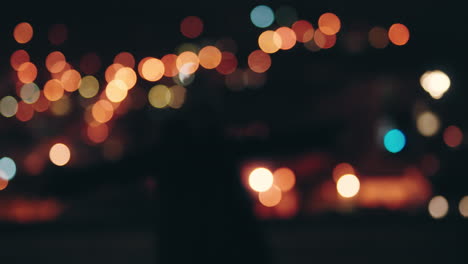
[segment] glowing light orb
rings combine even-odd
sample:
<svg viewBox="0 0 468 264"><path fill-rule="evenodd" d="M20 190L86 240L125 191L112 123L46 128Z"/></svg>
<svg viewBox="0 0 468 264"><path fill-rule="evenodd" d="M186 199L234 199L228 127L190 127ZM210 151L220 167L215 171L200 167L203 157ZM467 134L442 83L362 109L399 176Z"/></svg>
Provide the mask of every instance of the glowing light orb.
<svg viewBox="0 0 468 264"><path fill-rule="evenodd" d="M58 166L63 166L67 164L70 161L71 155L70 149L65 144L61 143L56 143L58 144L53 145L50 150L49 153L49 157L52 163Z"/></svg>
<svg viewBox="0 0 468 264"><path fill-rule="evenodd" d="M163 108L167 106L171 101L171 96L172 96L171 92L167 86L160 84L151 88L148 94L148 99L151 105L156 108Z"/></svg>
<svg viewBox="0 0 468 264"><path fill-rule="evenodd" d="M8 157L2 157L4 158L0 159L0 171L4 173L0 173L0 177L2 177L2 179L9 181L15 176L16 172L16 164L13 159L12 159Z"/></svg>
<svg viewBox="0 0 468 264"><path fill-rule="evenodd" d="M0 112L3 116L7 117L11 117L15 115L17 113L18 107L18 103L16 99L14 97L10 96L4 96L0 101Z"/></svg>
<svg viewBox="0 0 468 264"><path fill-rule="evenodd" d="M29 84L24 84L21 88L20 92L20 96L25 103L32 104L36 102L39 99L40 93L39 87L34 83L27 83Z"/></svg>
<svg viewBox="0 0 468 264"><path fill-rule="evenodd" d="M331 13L323 13L319 18L318 24L321 31L322 32L326 35L334 35L339 32L339 31L341 27L341 22L339 18L335 14Z"/></svg>
<svg viewBox="0 0 468 264"><path fill-rule="evenodd" d="M354 175L350 174L347 174L340 177L337 182L336 187L339 195L345 198L349 198L353 197L358 194L358 193L360 189L360 182L358 178Z"/></svg>
<svg viewBox="0 0 468 264"><path fill-rule="evenodd" d="M282 193L279 187L278 187L274 185L272 187L267 190L263 192L259 192L258 194L258 198L261 204L267 207L273 207L279 204L282 198Z"/></svg>
<svg viewBox="0 0 468 264"><path fill-rule="evenodd" d="M429 137L435 135L438 131L440 127L440 122L437 116L433 113L429 111L425 111L418 116L417 119L416 123L418 131L424 136Z"/></svg>
<svg viewBox="0 0 468 264"><path fill-rule="evenodd" d="M275 17L272 9L269 7L265 5L259 5L252 9L251 13L250 14L250 18L253 24L257 27L261 28L265 28L271 25L274 21Z"/></svg>
<svg viewBox="0 0 468 264"><path fill-rule="evenodd" d="M410 33L408 29L405 25L398 23L392 25L389 29L388 33L388 37L393 44L400 46L404 45L408 42L410 37Z"/></svg>
<svg viewBox="0 0 468 264"><path fill-rule="evenodd" d="M468 196L465 196L460 200L458 208L460 213L463 217L468 218Z"/></svg>
<svg viewBox="0 0 468 264"><path fill-rule="evenodd" d="M296 177L294 173L291 169L284 167L285 168L280 168L274 171L273 176L274 174L274 183L281 191L286 192L292 189L294 186L296 182Z"/></svg>
<svg viewBox="0 0 468 264"><path fill-rule="evenodd" d="M127 96L128 92L128 88L125 82L121 80L111 80L113 81L109 82L106 88L105 92L108 99L112 102L117 103L123 101Z"/></svg>
<svg viewBox="0 0 468 264"><path fill-rule="evenodd" d="M447 146L454 148L458 146L462 143L463 139L463 134L460 128L456 126L452 125L445 129L443 135L443 139Z"/></svg>
<svg viewBox="0 0 468 264"><path fill-rule="evenodd" d="M97 79L93 76L89 75L88 76L84 76L81 80L79 88L79 92L82 97L87 98L91 98L95 96L98 93L99 89L99 83Z"/></svg>
<svg viewBox="0 0 468 264"><path fill-rule="evenodd" d="M254 191L260 192L264 192L271 188L273 184L274 180L274 178L272 172L265 168L261 167L253 170L250 174L248 179L249 185Z"/></svg>
<svg viewBox="0 0 468 264"><path fill-rule="evenodd" d="M385 134L384 139L384 145L387 150L392 153L397 153L401 151L404 147L406 144L406 140L405 136L400 130L396 129L392 129Z"/></svg>
<svg viewBox="0 0 468 264"><path fill-rule="evenodd" d="M449 208L449 206L448 202L445 197L438 195L440 196L436 196L431 199L428 205L428 210L430 215L435 219L440 219L446 216L448 212Z"/></svg>
<svg viewBox="0 0 468 264"><path fill-rule="evenodd" d="M451 83L450 78L443 72L439 70L432 71L428 71L423 74L420 78L420 83L423 89L430 94L431 97L435 99L439 99L447 92L450 87Z"/></svg>
<svg viewBox="0 0 468 264"><path fill-rule="evenodd" d="M13 35L15 40L19 43L22 44L24 44L28 42L32 39L33 35L33 30L32 26L29 23L25 22L21 22L23 23L19 23L14 29Z"/></svg>

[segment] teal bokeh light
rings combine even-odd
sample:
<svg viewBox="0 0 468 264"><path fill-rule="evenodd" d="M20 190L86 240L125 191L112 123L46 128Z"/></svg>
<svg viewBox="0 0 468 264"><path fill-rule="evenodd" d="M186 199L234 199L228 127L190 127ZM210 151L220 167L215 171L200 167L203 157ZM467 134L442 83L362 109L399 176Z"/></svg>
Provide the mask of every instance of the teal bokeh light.
<svg viewBox="0 0 468 264"><path fill-rule="evenodd" d="M0 160L0 171L2 171L2 173L0 173L0 177L1 177L5 180L10 180L15 176L16 172L16 165L14 161L10 158L9 157L5 157L1 159Z"/></svg>
<svg viewBox="0 0 468 264"><path fill-rule="evenodd" d="M269 26L273 23L274 19L274 15L273 10L269 7L265 5L259 5L252 9L250 16L252 23L257 27L261 28L265 28Z"/></svg>
<svg viewBox="0 0 468 264"><path fill-rule="evenodd" d="M397 153L401 151L404 147L406 144L406 139L404 134L400 130L396 129L392 129L385 134L384 139L384 145L387 150L392 153Z"/></svg>

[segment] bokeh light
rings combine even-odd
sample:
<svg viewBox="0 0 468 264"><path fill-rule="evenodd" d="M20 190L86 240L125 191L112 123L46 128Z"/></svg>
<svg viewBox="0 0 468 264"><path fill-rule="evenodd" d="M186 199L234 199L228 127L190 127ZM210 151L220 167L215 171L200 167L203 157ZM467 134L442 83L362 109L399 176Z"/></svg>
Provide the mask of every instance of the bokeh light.
<svg viewBox="0 0 468 264"><path fill-rule="evenodd" d="M279 187L274 185L272 187L267 190L263 192L259 192L258 194L258 198L261 204L267 207L273 207L279 204L282 198L282 193Z"/></svg>
<svg viewBox="0 0 468 264"><path fill-rule="evenodd" d="M424 136L429 137L433 136L434 135L438 132L440 127L440 123L439 119L434 113L429 111L425 111L418 115L416 123L418 131Z"/></svg>
<svg viewBox="0 0 468 264"><path fill-rule="evenodd" d="M458 206L459 212L463 217L468 218L468 196L464 196L460 201Z"/></svg>
<svg viewBox="0 0 468 264"><path fill-rule="evenodd" d="M18 109L16 115L16 117L19 121L26 122L32 119L34 115L34 110L32 106L33 105L27 104L23 101L20 101L18 104Z"/></svg>
<svg viewBox="0 0 468 264"><path fill-rule="evenodd" d="M404 147L406 144L406 140L405 136L402 131L401 131L397 129L392 129L385 134L384 139L384 145L387 151L391 152L392 153L397 153L401 151Z"/></svg>
<svg viewBox="0 0 468 264"><path fill-rule="evenodd" d="M115 79L115 74L116 76L117 71L124 67L123 65L115 63L114 63L110 65L106 68L105 75L105 79L108 83Z"/></svg>
<svg viewBox="0 0 468 264"><path fill-rule="evenodd" d="M44 92L44 96L50 101L56 101L60 99L64 94L64 89L62 84L60 80L54 79L48 80L45 85L43 90Z"/></svg>
<svg viewBox="0 0 468 264"><path fill-rule="evenodd" d="M105 91L105 93L108 99L112 102L117 103L122 101L127 97L128 93L128 88L125 82L121 80L113 80L107 84Z"/></svg>
<svg viewBox="0 0 468 264"><path fill-rule="evenodd" d="M123 81L126 85L128 89L132 89L135 85L137 81L137 76L134 70L130 67L122 67L124 68L120 68L116 73L114 77L115 80L119 80Z"/></svg>
<svg viewBox="0 0 468 264"><path fill-rule="evenodd" d="M7 188L9 181L4 179L4 172L0 170L0 191L1 191Z"/></svg>
<svg viewBox="0 0 468 264"><path fill-rule="evenodd" d="M26 103L31 104L35 103L39 98L40 94L40 91L38 86L34 83L27 83L29 84L25 84L21 87L20 94L21 99Z"/></svg>
<svg viewBox="0 0 468 264"><path fill-rule="evenodd" d="M460 128L454 125L450 125L452 126L448 126L444 131L443 135L443 139L446 145L453 148L457 147L462 143L463 139L463 134Z"/></svg>
<svg viewBox="0 0 468 264"><path fill-rule="evenodd" d="M54 51L49 54L48 55L46 58L46 67L50 73L57 73L62 71L66 64L66 59L63 53L58 51Z"/></svg>
<svg viewBox="0 0 468 264"><path fill-rule="evenodd" d="M250 173L250 174L248 178L249 185L252 190L259 192L264 192L271 188L273 186L274 178L274 177L271 171L266 168L260 167L255 169Z"/></svg>
<svg viewBox="0 0 468 264"><path fill-rule="evenodd" d="M14 29L13 36L14 34L14 39L20 44L24 44L28 42L32 39L33 35L33 29L32 27L29 23L25 22L21 22L23 23L19 23Z"/></svg>
<svg viewBox="0 0 468 264"><path fill-rule="evenodd" d="M49 157L52 163L58 166L63 166L67 164L70 160L71 156L71 154L70 150L68 146L62 143L55 143L50 149L49 153Z"/></svg>
<svg viewBox="0 0 468 264"><path fill-rule="evenodd" d="M198 54L199 60L201 66L207 69L213 69L217 67L220 64L222 57L221 51L217 48L213 46L206 46L200 50Z"/></svg>
<svg viewBox="0 0 468 264"><path fill-rule="evenodd" d="M281 40L281 44L280 49L284 50L288 50L292 48L293 48L296 43L297 38L295 33L291 28L285 27L281 27L275 30L275 32L280 36Z"/></svg>
<svg viewBox="0 0 468 264"><path fill-rule="evenodd" d="M360 182L358 178L354 175L350 174L347 174L340 177L337 182L336 187L337 190L339 195L345 198L349 198L353 197L357 195L360 189Z"/></svg>
<svg viewBox="0 0 468 264"><path fill-rule="evenodd" d="M171 101L170 99L169 106L172 108L177 109L181 108L185 101L186 95L186 89L183 87L179 85L175 85L171 87L170 86L171 97Z"/></svg>
<svg viewBox="0 0 468 264"><path fill-rule="evenodd" d="M199 66L200 61L199 60L198 55L191 51L185 51L178 55L178 56L176 60L176 64L177 68L180 74L181 73L188 75L195 73Z"/></svg>
<svg viewBox="0 0 468 264"><path fill-rule="evenodd" d="M249 54L248 58L248 62L249 68L253 71L257 73L262 73L268 70L271 66L271 60L270 55L266 53L261 50L256 50Z"/></svg>
<svg viewBox="0 0 468 264"><path fill-rule="evenodd" d="M23 83L30 83L34 81L36 79L37 75L37 69L35 65L33 63L29 62L25 62L19 66L17 74L18 79Z"/></svg>
<svg viewBox="0 0 468 264"><path fill-rule="evenodd" d="M420 83L424 90L430 94L433 99L439 99L447 92L450 87L451 83L450 78L443 72L439 70L435 70L433 71L428 71L423 74L420 78Z"/></svg>
<svg viewBox="0 0 468 264"><path fill-rule="evenodd" d="M176 76L179 72L176 65L177 55L173 54L165 54L161 59L162 63L163 62L165 70L164 72L164 76L168 77L172 77Z"/></svg>
<svg viewBox="0 0 468 264"><path fill-rule="evenodd" d="M286 192L292 189L294 186L296 182L296 177L294 173L291 169L284 167L278 169L274 171L273 176L274 174L274 185L276 185L281 191Z"/></svg>
<svg viewBox="0 0 468 264"><path fill-rule="evenodd" d="M135 66L135 59L133 55L131 53L127 52L121 52L115 56L113 61L115 64L119 64L125 67L129 67L133 69Z"/></svg>
<svg viewBox="0 0 468 264"><path fill-rule="evenodd" d="M153 107L158 108L163 108L167 106L171 101L172 94L168 87L164 85L161 84L153 86L148 93L148 100Z"/></svg>
<svg viewBox="0 0 468 264"><path fill-rule="evenodd" d="M85 98L91 98L95 96L98 93L99 89L99 83L97 79L93 76L91 75L87 75L82 78L80 83L79 90L78 90L81 96Z"/></svg>
<svg viewBox="0 0 468 264"><path fill-rule="evenodd" d="M0 171L4 173L0 173L0 177L1 177L5 180L9 181L13 179L15 177L17 169L14 160L9 157L4 157L0 159Z"/></svg>
<svg viewBox="0 0 468 264"><path fill-rule="evenodd" d="M320 29L315 30L315 31L313 40L318 47L322 49L328 49L334 46L336 42L336 35L327 35L323 33Z"/></svg>
<svg viewBox="0 0 468 264"><path fill-rule="evenodd" d="M109 129L107 125L108 124L102 123L100 124L95 126L89 125L87 128L87 135L90 141L97 144L100 143L104 142L108 137L109 133Z"/></svg>
<svg viewBox="0 0 468 264"><path fill-rule="evenodd" d="M318 22L318 26L321 32L326 35L333 35L337 34L340 30L341 26L341 22L337 15L336 15L332 13L323 13L319 18Z"/></svg>
<svg viewBox="0 0 468 264"><path fill-rule="evenodd" d="M274 53L278 51L281 47L282 45L282 41L281 36L276 32L271 30L267 30L263 32L259 36L258 40L258 44L261 50L262 50L267 53Z"/></svg>
<svg viewBox="0 0 468 264"><path fill-rule="evenodd" d="M73 92L79 89L80 84L81 80L81 74L77 71L73 69L68 69L70 70L67 70L62 74L60 79L62 84L65 91L69 92Z"/></svg>
<svg viewBox="0 0 468 264"><path fill-rule="evenodd" d="M192 39L197 37L202 33L203 29L203 23L201 19L199 17L195 16L189 16L185 18L181 22L180 26L180 30L183 35L188 38Z"/></svg>
<svg viewBox="0 0 468 264"><path fill-rule="evenodd" d="M296 22L292 25L292 29L295 33L298 42L306 43L312 40L314 36L315 31L311 23L305 20L300 20Z"/></svg>
<svg viewBox="0 0 468 264"><path fill-rule="evenodd" d="M410 33L408 29L405 25L398 23L394 23L389 29L388 33L388 37L393 44L400 46L404 45L408 42L410 37Z"/></svg>
<svg viewBox="0 0 468 264"><path fill-rule="evenodd" d="M368 37L370 45L375 48L380 49L386 48L389 42L387 29L383 28L384 27L375 26L369 32Z"/></svg>
<svg viewBox="0 0 468 264"><path fill-rule="evenodd" d="M216 67L216 71L220 73L220 74L227 75L232 73L236 70L238 63L236 56L233 53L225 51L226 52L222 52L222 58L220 64Z"/></svg>
<svg viewBox="0 0 468 264"><path fill-rule="evenodd" d="M30 57L28 52L22 49L14 51L10 57L10 64L13 69L17 71L19 70L19 68L23 63L28 62L30 61Z"/></svg>
<svg viewBox="0 0 468 264"><path fill-rule="evenodd" d="M34 110L38 112L44 112L48 109L50 105L50 101L46 98L43 91L40 91L40 95L37 101L32 105Z"/></svg>
<svg viewBox="0 0 468 264"><path fill-rule="evenodd" d="M112 105L109 101L102 99L101 99L94 104L91 109L91 113L94 120L100 123L105 123L109 121L113 116L114 112L114 109Z"/></svg>
<svg viewBox="0 0 468 264"><path fill-rule="evenodd" d="M140 76L146 80L153 82L160 80L163 76L165 69L163 62L161 60L151 57L147 57L140 61L139 68L138 67Z"/></svg>
<svg viewBox="0 0 468 264"><path fill-rule="evenodd" d="M332 173L332 177L335 182L337 182L338 181L340 177L347 174L356 175L356 172L352 165L348 163L345 162L337 164L333 169Z"/></svg>
<svg viewBox="0 0 468 264"><path fill-rule="evenodd" d="M7 117L11 117L15 115L17 113L18 107L18 103L16 99L14 97L10 96L4 96L0 101L0 112L3 116Z"/></svg>
<svg viewBox="0 0 468 264"><path fill-rule="evenodd" d="M429 201L428 208L429 214L435 219L439 219L444 218L447 214L449 209L449 205L448 202L445 197L444 197L440 195L434 197Z"/></svg>
<svg viewBox="0 0 468 264"><path fill-rule="evenodd" d="M257 27L261 28L265 28L271 25L274 21L275 17L272 9L269 7L265 5L259 5L252 9L250 16L251 22Z"/></svg>
<svg viewBox="0 0 468 264"><path fill-rule="evenodd" d="M72 106L72 104L69 96L64 96L58 100L51 103L50 107L50 111L53 115L58 116L64 116L71 112Z"/></svg>

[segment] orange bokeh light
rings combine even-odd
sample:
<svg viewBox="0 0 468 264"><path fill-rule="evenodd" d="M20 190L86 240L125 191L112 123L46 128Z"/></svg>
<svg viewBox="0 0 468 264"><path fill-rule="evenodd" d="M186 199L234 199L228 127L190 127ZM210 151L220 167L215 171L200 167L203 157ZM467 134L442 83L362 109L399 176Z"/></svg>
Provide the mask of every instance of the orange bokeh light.
<svg viewBox="0 0 468 264"><path fill-rule="evenodd" d="M281 191L286 192L292 189L294 186L296 182L296 177L294 173L291 169L285 167L283 168L276 169L274 173L273 172L274 178L274 185L276 185Z"/></svg>
<svg viewBox="0 0 468 264"><path fill-rule="evenodd" d="M32 39L33 35L33 29L32 27L29 23L25 22L21 22L23 23L19 23L15 28L13 34L16 41L21 44L24 44L28 42Z"/></svg>
<svg viewBox="0 0 468 264"><path fill-rule="evenodd" d="M266 53L261 50L254 50L248 57L248 62L249 68L253 71L257 73L262 73L268 70L271 66L271 60L270 55Z"/></svg>
<svg viewBox="0 0 468 264"><path fill-rule="evenodd" d="M168 77L172 77L176 76L179 72L176 65L177 55L173 54L167 54L161 58L162 63L163 62L165 70L164 72L164 76Z"/></svg>
<svg viewBox="0 0 468 264"><path fill-rule="evenodd" d="M72 92L76 91L79 87L81 80L81 76L79 72L73 69L71 69L64 72L61 77L61 82L65 91Z"/></svg>
<svg viewBox="0 0 468 264"><path fill-rule="evenodd" d="M213 69L217 67L220 64L222 57L221 51L217 48L213 46L206 46L200 50L198 54L199 59L200 63L201 66L207 69Z"/></svg>
<svg viewBox="0 0 468 264"><path fill-rule="evenodd" d="M410 33L408 29L405 25L398 23L394 23L389 29L388 33L388 37L393 44L400 46L404 45L408 42L410 37Z"/></svg>
<svg viewBox="0 0 468 264"><path fill-rule="evenodd" d="M45 97L44 92L45 91L40 91L40 95L37 101L33 104L32 105L35 111L39 112L43 112L47 110L49 110L48 109L50 105L50 101Z"/></svg>
<svg viewBox="0 0 468 264"><path fill-rule="evenodd" d="M226 52L222 52L222 58L220 63L216 68L216 69L220 74L227 75L232 73L236 70L238 63L236 56L233 53L225 51Z"/></svg>
<svg viewBox="0 0 468 264"><path fill-rule="evenodd" d="M10 58L10 64L13 69L17 71L18 71L19 68L23 63L28 62L30 61L30 57L27 51L23 50L18 50L14 52L13 52Z"/></svg>
<svg viewBox="0 0 468 264"><path fill-rule="evenodd" d="M25 62L19 66L17 74L18 79L23 83L30 83L34 81L36 79L37 75L37 69L35 65L33 63L29 62Z"/></svg>
<svg viewBox="0 0 468 264"><path fill-rule="evenodd" d="M64 89L62 84L60 80L56 79L52 79L48 81L45 83L43 91L44 91L44 96L50 101L57 101L63 97L64 93Z"/></svg>
<svg viewBox="0 0 468 264"><path fill-rule="evenodd" d="M91 113L94 120L100 123L105 123L109 121L113 116L114 112L114 109L112 105L109 101L102 99L101 99L94 104L91 109Z"/></svg>
<svg viewBox="0 0 468 264"><path fill-rule="evenodd" d="M460 128L456 126L452 125L448 127L447 127L444 132L443 135L443 139L447 146L448 145L449 147L453 147L453 148L458 146L462 143L463 139L463 134Z"/></svg>
<svg viewBox="0 0 468 264"><path fill-rule="evenodd" d="M340 177L346 174L350 174L354 175L356 174L355 170L352 165L351 165L348 163L338 163L334 168L332 173L332 177L335 182L337 182Z"/></svg>
<svg viewBox="0 0 468 264"><path fill-rule="evenodd" d="M282 193L279 187L273 185L271 188L266 191L258 193L258 198L261 204L267 207L273 207L279 204L282 198Z"/></svg>
<svg viewBox="0 0 468 264"><path fill-rule="evenodd" d="M315 32L314 36L314 40L317 46L322 49L328 49L334 46L336 42L336 35L327 35L323 33L320 29L317 29Z"/></svg>
<svg viewBox="0 0 468 264"><path fill-rule="evenodd" d="M0 191L5 189L8 185L9 181L4 179L0 177Z"/></svg>
<svg viewBox="0 0 468 264"><path fill-rule="evenodd" d="M281 40L281 44L280 49L284 50L288 50L292 48L293 48L296 43L297 38L295 33L291 28L285 27L279 27L275 32L280 36Z"/></svg>
<svg viewBox="0 0 468 264"><path fill-rule="evenodd" d="M267 30L260 34L260 35L258 39L258 44L261 50L262 50L267 53L274 53L278 51L282 46L282 40L280 35L274 31L270 30Z"/></svg>
<svg viewBox="0 0 468 264"><path fill-rule="evenodd" d="M188 38L195 38L199 36L202 33L203 29L203 24L202 20L198 17L194 16L188 16L182 20L180 27L180 30L183 35Z"/></svg>
<svg viewBox="0 0 468 264"><path fill-rule="evenodd" d="M194 53L190 51L185 51L180 54L177 58L176 63L177 68L181 73L186 74L191 74L195 73L199 66L200 61L199 60L198 56Z"/></svg>
<svg viewBox="0 0 468 264"><path fill-rule="evenodd" d="M57 73L61 71L62 71L66 64L66 60L65 57L63 53L58 51L54 51L49 54L48 55L46 58L46 67L50 73Z"/></svg>
<svg viewBox="0 0 468 264"><path fill-rule="evenodd" d="M165 67L162 61L158 59L151 57L146 57L140 61L138 68L140 76L146 80L153 82L160 80L163 76L165 71Z"/></svg>
<svg viewBox="0 0 468 264"><path fill-rule="evenodd" d="M312 25L308 21L304 20L300 20L295 22L292 26L292 30L294 31L296 35L297 41L304 43L305 43L313 39L314 35L314 29Z"/></svg>
<svg viewBox="0 0 468 264"><path fill-rule="evenodd" d="M335 14L331 13L325 13L320 16L320 17L318 21L318 26L321 31L326 35L334 35L339 32L339 31L341 27L341 22L339 18Z"/></svg>
<svg viewBox="0 0 468 264"><path fill-rule="evenodd" d="M120 68L116 73L114 77L115 80L122 80L126 84L128 89L132 89L135 85L137 81L137 76L135 72L132 68L128 67L122 67L124 68Z"/></svg>
<svg viewBox="0 0 468 264"><path fill-rule="evenodd" d="M24 122L31 120L34 114L34 110L32 106L33 105L28 104L23 101L18 102L18 106L16 114L16 118L21 121Z"/></svg>
<svg viewBox="0 0 468 264"><path fill-rule="evenodd" d="M371 29L368 36L370 45L375 48L380 49L385 48L388 44L389 43L388 34L387 30L384 28L376 26Z"/></svg>
<svg viewBox="0 0 468 264"><path fill-rule="evenodd" d="M109 133L109 129L107 125L108 124L102 123L100 125L94 126L89 125L87 128L87 135L91 142L92 141L94 143L101 143L105 141L108 137Z"/></svg>
<svg viewBox="0 0 468 264"><path fill-rule="evenodd" d="M113 62L116 64L120 64L126 67L129 67L133 69L135 66L135 59L133 55L131 53L127 52L121 52L115 56Z"/></svg>
<svg viewBox="0 0 468 264"><path fill-rule="evenodd" d="M124 67L124 66L120 64L114 63L107 67L106 71L105 72L105 78L108 83L115 79L115 75L117 72L119 70Z"/></svg>

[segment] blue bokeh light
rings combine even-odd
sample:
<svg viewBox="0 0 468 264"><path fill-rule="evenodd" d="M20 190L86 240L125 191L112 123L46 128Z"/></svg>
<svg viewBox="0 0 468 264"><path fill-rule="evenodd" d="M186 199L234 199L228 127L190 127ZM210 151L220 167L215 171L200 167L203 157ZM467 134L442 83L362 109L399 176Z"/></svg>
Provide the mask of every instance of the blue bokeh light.
<svg viewBox="0 0 468 264"><path fill-rule="evenodd" d="M406 140L405 136L402 131L401 131L397 129L392 129L385 134L384 139L384 145L387 150L392 153L397 153L401 151L404 147L406 144Z"/></svg>
<svg viewBox="0 0 468 264"><path fill-rule="evenodd" d="M265 28L271 25L274 21L274 15L273 10L269 7L265 5L259 5L252 9L250 16L252 23L257 27L261 28Z"/></svg>
<svg viewBox="0 0 468 264"><path fill-rule="evenodd" d="M16 172L16 165L14 161L11 158L7 157L2 157L4 158L0 159L0 171L4 172L2 173L0 173L0 177L1 177L5 180L10 180L15 176Z"/></svg>

